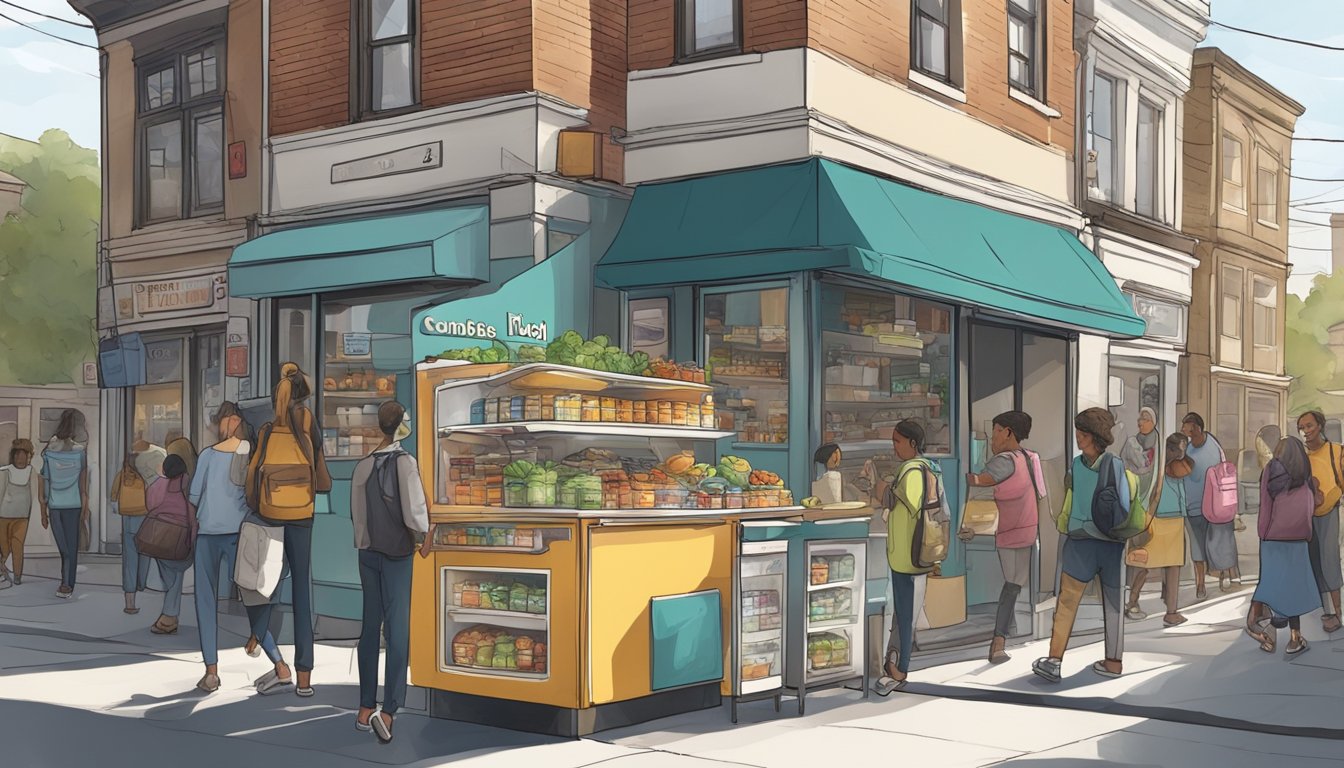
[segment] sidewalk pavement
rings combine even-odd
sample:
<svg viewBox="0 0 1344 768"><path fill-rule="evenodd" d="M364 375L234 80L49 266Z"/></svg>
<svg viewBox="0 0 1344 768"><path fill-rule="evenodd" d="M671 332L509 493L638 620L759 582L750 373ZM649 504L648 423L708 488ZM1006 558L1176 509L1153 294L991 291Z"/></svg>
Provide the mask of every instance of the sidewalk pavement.
<svg viewBox="0 0 1344 768"><path fill-rule="evenodd" d="M184 610L178 636L153 636L146 629L156 615L151 596L138 616L121 614L120 588L86 585L69 601L53 597L55 583L32 575L24 584L0 593L0 738L13 765L80 765L96 752L103 767L138 766L172 755L199 768L266 762L291 768L384 765L483 767L711 768L727 764L783 768L824 765L837 759L934 762L943 766L1033 765L1216 765L1220 768L1341 765L1344 730L1339 707L1344 676L1344 637L1328 641L1319 629L1319 614L1303 621L1312 650L1290 661L1263 653L1239 630L1250 591L1219 598L1187 611L1189 625L1164 631L1154 618L1129 627L1125 677L1105 681L1087 669L1101 650L1091 638L1071 649L1065 660L1066 681L1057 687L1038 681L1029 674L1030 661L1044 653L1042 641L1012 648L1013 661L997 667L944 655L917 658L910 687L885 699L842 690L809 696L807 717L799 718L788 704L779 715L768 702L742 705L738 727L731 724L725 707L666 719L572 741L429 718L407 709L397 721L395 744L385 747L351 727L358 693L352 644L318 644L313 699L256 696L249 682L269 668L264 659L250 659L240 650L247 631L238 617L225 617L220 633L222 689L209 697L192 689L202 672L192 609Z"/></svg>

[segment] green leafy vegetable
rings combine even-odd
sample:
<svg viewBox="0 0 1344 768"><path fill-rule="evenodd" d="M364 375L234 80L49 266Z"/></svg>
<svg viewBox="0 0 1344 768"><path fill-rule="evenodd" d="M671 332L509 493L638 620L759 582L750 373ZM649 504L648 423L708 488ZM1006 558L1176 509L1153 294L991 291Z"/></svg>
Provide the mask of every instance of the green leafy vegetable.
<svg viewBox="0 0 1344 768"><path fill-rule="evenodd" d="M523 460L518 460L505 466L503 473L505 477L518 480L525 480L535 471L535 465L531 462Z"/></svg>

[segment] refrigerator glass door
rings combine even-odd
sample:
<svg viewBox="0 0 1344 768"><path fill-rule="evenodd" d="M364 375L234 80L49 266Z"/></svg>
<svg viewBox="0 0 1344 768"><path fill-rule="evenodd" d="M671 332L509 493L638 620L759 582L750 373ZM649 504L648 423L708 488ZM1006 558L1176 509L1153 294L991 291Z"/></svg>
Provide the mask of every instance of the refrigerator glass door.
<svg viewBox="0 0 1344 768"><path fill-rule="evenodd" d="M549 678L548 655L550 620L550 571L501 568L442 567L441 572L441 593L444 599L441 616L443 646L440 671L462 674L541 680Z"/></svg>
<svg viewBox="0 0 1344 768"><path fill-rule="evenodd" d="M866 569L865 558L867 545L865 541L816 541L808 544L808 594L805 604L807 629L804 667L808 683L859 676L863 675L863 658Z"/></svg>
<svg viewBox="0 0 1344 768"><path fill-rule="evenodd" d="M745 695L781 688L783 682L787 560L787 551L754 555L745 554L740 558L738 638L738 694Z"/></svg>

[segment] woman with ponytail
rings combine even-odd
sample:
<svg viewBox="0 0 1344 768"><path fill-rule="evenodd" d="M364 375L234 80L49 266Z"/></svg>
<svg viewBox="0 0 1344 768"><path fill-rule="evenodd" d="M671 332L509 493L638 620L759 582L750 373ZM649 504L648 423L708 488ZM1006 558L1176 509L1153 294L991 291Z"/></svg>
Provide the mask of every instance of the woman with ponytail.
<svg viewBox="0 0 1344 768"><path fill-rule="evenodd" d="M311 569L313 517L316 493L329 493L332 482L322 453L321 427L306 402L312 393L306 377L296 364L289 361L281 367L281 377L273 392L274 418L259 431L257 448L247 468L245 490L250 513L247 520L260 525L282 528L284 557L291 579L297 681L291 680L290 671L283 661L275 660L275 668L256 681L256 689L263 695L277 692L295 684L298 696L312 697L313 643ZM274 603L247 607L253 638L266 638Z"/></svg>

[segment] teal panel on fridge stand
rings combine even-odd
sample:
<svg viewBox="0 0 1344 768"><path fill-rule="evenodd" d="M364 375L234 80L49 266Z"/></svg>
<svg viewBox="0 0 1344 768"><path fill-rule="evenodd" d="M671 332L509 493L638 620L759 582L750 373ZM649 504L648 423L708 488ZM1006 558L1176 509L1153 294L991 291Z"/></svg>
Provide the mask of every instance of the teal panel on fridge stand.
<svg viewBox="0 0 1344 768"><path fill-rule="evenodd" d="M656 597L651 600L651 688L655 691L681 687L719 680L723 678L723 631L720 593L717 589L702 592Z"/></svg>

